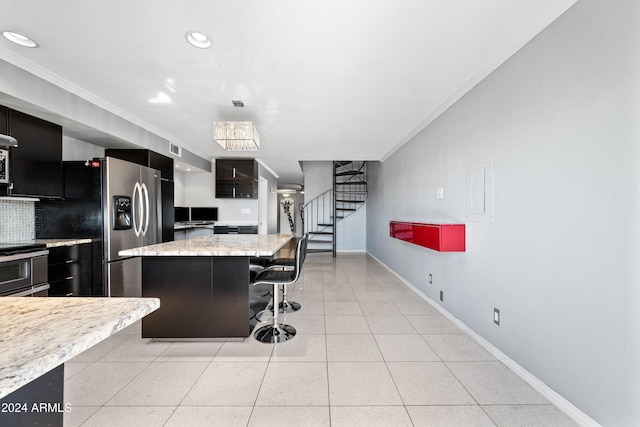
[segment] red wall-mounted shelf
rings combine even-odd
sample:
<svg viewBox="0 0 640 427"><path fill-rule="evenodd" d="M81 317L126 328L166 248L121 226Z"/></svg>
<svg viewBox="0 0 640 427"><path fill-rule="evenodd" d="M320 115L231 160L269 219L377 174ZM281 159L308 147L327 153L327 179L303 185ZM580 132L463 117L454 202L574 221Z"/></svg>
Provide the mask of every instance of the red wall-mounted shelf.
<svg viewBox="0 0 640 427"><path fill-rule="evenodd" d="M390 236L397 239L405 241L434 250L444 252L465 252L465 224L451 224L427 223L390 221Z"/></svg>

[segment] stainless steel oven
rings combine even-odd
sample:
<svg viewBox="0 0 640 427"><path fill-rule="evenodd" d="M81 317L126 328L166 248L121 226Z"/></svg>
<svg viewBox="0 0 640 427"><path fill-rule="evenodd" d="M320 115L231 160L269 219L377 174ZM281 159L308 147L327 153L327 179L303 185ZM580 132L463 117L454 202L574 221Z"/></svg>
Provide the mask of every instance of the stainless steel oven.
<svg viewBox="0 0 640 427"><path fill-rule="evenodd" d="M48 281L48 250L39 246L33 247L35 248L10 251L4 251L5 255L0 254L0 296L47 296L49 287Z"/></svg>

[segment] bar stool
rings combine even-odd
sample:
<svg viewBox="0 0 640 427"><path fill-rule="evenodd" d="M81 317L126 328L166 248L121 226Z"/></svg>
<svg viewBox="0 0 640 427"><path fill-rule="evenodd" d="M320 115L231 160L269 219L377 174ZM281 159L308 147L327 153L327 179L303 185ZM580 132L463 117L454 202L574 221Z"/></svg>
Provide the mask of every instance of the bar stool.
<svg viewBox="0 0 640 427"><path fill-rule="evenodd" d="M250 262L250 266L253 270L262 268L265 269L270 269L293 270L295 266L295 258L288 258L282 257L271 260L264 258L252 258ZM282 293L283 297L279 307L282 312L293 311L297 311L301 309L301 304L297 302L288 300L287 295L287 287L283 285ZM302 246L302 250L306 256L307 245L308 241L308 235L305 235L301 240L303 241ZM267 311L273 308L271 307L267 307Z"/></svg>
<svg viewBox="0 0 640 427"><path fill-rule="evenodd" d="M278 307L280 299L280 286L285 286L295 283L299 278L306 254L306 251L302 250L306 247L306 235L298 241L296 246L295 261L293 270L282 270L266 269L259 274L252 283L253 286L265 284L272 285L273 289L273 307ZM279 322L279 309L273 309L273 318L271 324L263 326L254 332L254 336L256 340L265 343L275 343L290 340L295 336L296 332L295 327Z"/></svg>

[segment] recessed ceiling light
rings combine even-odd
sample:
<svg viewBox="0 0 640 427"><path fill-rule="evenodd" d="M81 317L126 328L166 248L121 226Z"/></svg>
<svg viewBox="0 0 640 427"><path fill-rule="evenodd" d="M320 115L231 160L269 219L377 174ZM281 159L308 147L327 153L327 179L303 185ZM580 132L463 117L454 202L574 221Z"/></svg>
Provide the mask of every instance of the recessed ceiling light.
<svg viewBox="0 0 640 427"><path fill-rule="evenodd" d="M171 99L166 93L162 92L158 92L157 96L154 98L149 99L148 101L153 104L167 104L171 103Z"/></svg>
<svg viewBox="0 0 640 427"><path fill-rule="evenodd" d="M206 35L200 32L190 31L185 34L185 37L188 42L195 47L203 49L209 48L213 44L210 38Z"/></svg>
<svg viewBox="0 0 640 427"><path fill-rule="evenodd" d="M35 48L39 46L37 42L27 36L16 32L8 31L3 31L2 34L5 38L14 43L24 47Z"/></svg>

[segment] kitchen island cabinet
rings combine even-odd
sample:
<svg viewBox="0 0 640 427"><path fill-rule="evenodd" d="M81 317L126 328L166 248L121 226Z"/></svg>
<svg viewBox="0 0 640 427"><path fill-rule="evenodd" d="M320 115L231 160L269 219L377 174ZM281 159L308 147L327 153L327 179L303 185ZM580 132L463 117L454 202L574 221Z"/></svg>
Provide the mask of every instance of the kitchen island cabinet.
<svg viewBox="0 0 640 427"><path fill-rule="evenodd" d="M249 292L249 257L272 256L292 239L291 235L239 235L216 235L164 243L120 251L119 255L142 257L142 297L155 297L161 299L162 307L142 320L142 337L147 338L244 338L250 335Z"/></svg>

